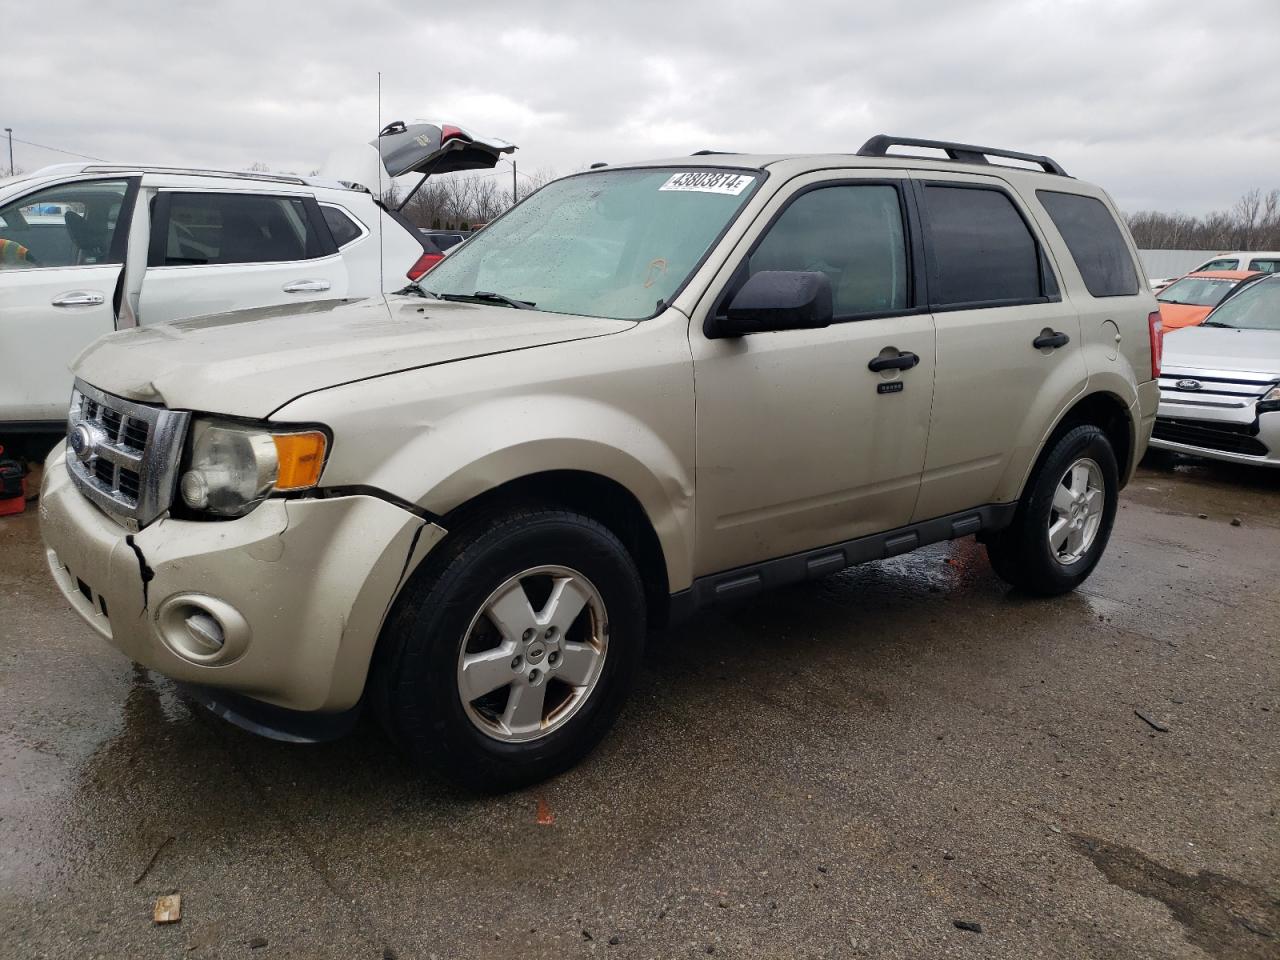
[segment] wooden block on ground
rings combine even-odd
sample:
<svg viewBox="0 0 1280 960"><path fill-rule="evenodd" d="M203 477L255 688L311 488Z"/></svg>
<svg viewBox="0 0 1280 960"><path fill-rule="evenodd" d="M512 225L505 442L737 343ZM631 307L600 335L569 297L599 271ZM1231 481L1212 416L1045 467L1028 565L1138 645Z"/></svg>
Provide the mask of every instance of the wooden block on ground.
<svg viewBox="0 0 1280 960"><path fill-rule="evenodd" d="M159 897L156 902L154 912L154 923L159 924L178 923L181 918L181 894L173 894Z"/></svg>

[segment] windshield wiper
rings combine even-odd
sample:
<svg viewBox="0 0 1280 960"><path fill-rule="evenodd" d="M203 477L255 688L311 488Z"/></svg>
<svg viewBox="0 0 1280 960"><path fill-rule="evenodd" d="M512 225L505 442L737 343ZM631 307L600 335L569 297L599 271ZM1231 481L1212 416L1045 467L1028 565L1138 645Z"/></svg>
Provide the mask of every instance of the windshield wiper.
<svg viewBox="0 0 1280 960"><path fill-rule="evenodd" d="M487 291L477 291L472 294L441 293L436 295L439 299L448 301L471 302L476 301L498 303L517 309L534 309L536 303L517 299L498 293Z"/></svg>
<svg viewBox="0 0 1280 960"><path fill-rule="evenodd" d="M1216 321L1207 320L1202 322L1201 326L1209 327L1226 328L1230 329L1234 328L1232 325Z"/></svg>

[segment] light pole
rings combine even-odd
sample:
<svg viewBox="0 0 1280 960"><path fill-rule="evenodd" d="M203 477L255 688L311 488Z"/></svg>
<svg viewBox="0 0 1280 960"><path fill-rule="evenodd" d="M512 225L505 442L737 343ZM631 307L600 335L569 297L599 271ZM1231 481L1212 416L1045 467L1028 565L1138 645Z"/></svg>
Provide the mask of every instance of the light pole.
<svg viewBox="0 0 1280 960"><path fill-rule="evenodd" d="M12 142L12 128L4 128L8 138L9 168L9 175L13 177L14 173L13 151Z"/></svg>

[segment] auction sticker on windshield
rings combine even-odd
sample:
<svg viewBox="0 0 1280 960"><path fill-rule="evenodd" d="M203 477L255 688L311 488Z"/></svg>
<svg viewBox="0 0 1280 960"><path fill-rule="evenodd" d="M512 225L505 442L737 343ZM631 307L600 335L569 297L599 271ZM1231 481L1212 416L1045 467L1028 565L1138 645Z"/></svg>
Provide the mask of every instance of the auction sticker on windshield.
<svg viewBox="0 0 1280 960"><path fill-rule="evenodd" d="M737 196L754 182L754 177L737 173L718 171L690 171L674 175L660 187L660 191L687 191L723 194Z"/></svg>

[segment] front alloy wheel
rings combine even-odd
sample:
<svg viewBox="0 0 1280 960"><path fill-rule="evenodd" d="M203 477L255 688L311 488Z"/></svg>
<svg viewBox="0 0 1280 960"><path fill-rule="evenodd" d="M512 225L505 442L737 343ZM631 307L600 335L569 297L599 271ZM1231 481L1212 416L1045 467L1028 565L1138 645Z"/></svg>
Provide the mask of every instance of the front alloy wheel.
<svg viewBox="0 0 1280 960"><path fill-rule="evenodd" d="M603 671L608 645L608 622L604 602L597 588L581 573L562 566L540 566L523 571L505 582L491 593L469 625L459 653L457 672L458 691L468 718L485 734L503 742L526 742L548 735L567 723L592 693Z"/></svg>
<svg viewBox="0 0 1280 960"><path fill-rule="evenodd" d="M369 684L369 698L388 732L411 757L468 786L487 791L521 787L559 773L588 753L608 730L619 713L642 657L646 630L645 594L636 564L618 537L596 520L555 506L515 507L452 519L450 532L405 586L379 641Z"/></svg>

